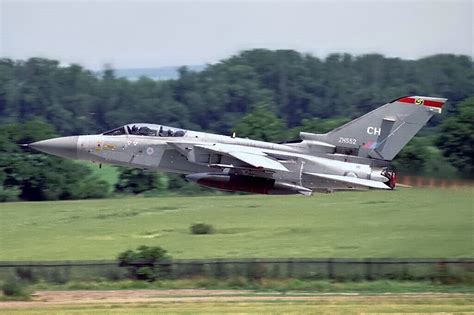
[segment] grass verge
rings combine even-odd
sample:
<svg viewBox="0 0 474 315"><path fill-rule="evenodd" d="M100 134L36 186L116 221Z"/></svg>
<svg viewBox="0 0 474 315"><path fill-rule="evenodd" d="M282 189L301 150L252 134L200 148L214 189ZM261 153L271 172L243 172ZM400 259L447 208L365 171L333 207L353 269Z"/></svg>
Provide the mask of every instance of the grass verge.
<svg viewBox="0 0 474 315"><path fill-rule="evenodd" d="M121 281L96 281L92 282L74 281L64 284L37 283L31 286L31 290L114 290L137 289L235 289L253 290L264 292L287 292L292 291L326 293L361 293L365 294L400 293L440 292L449 293L474 293L474 286L466 284L446 285L429 282L405 281L372 281L350 282L335 282L320 280L278 279L263 279L259 281L251 281L245 278L236 278L223 280L203 278L195 278L197 279L175 280L165 280L152 282L125 280Z"/></svg>

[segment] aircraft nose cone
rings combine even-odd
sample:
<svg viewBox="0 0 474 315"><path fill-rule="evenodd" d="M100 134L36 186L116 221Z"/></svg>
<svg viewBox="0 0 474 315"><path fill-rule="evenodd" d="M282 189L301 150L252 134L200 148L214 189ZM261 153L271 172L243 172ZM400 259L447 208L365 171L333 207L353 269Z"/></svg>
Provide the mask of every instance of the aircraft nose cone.
<svg viewBox="0 0 474 315"><path fill-rule="evenodd" d="M71 159L78 159L78 152L77 147L79 136L70 136L68 137L64 137L56 138L35 142L28 145L30 147L36 150L61 157Z"/></svg>

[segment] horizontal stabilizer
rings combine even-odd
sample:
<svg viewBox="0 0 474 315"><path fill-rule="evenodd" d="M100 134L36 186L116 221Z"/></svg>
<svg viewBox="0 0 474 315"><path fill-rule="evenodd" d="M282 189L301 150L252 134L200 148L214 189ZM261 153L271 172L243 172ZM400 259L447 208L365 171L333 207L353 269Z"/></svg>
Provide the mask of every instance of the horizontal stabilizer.
<svg viewBox="0 0 474 315"><path fill-rule="evenodd" d="M339 175L333 175L318 173L307 173L305 172L304 174L333 180L363 186L374 188L383 189L391 189L390 187L383 183L378 181L371 180L354 177L343 176Z"/></svg>

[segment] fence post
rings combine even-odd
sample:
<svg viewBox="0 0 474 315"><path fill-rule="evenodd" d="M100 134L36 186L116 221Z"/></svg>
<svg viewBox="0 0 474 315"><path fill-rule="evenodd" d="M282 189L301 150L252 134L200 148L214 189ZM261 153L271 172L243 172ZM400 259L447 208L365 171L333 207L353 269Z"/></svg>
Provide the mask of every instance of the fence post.
<svg viewBox="0 0 474 315"><path fill-rule="evenodd" d="M293 259L288 259L287 262L288 277L291 278L293 278L294 274L294 263Z"/></svg>
<svg viewBox="0 0 474 315"><path fill-rule="evenodd" d="M374 280L372 268L372 259L369 258L365 260L365 276L366 280L370 281Z"/></svg>
<svg viewBox="0 0 474 315"><path fill-rule="evenodd" d="M216 268L216 272L215 274L216 278L225 278L225 274L224 270L223 261L221 259L217 259L216 261L215 259Z"/></svg>
<svg viewBox="0 0 474 315"><path fill-rule="evenodd" d="M441 260L437 263L438 273L438 277L439 281L443 284L449 284L450 280L450 279L446 262L445 262Z"/></svg>
<svg viewBox="0 0 474 315"><path fill-rule="evenodd" d="M328 279L332 280L335 279L334 268L333 259L331 258L327 260Z"/></svg>
<svg viewBox="0 0 474 315"><path fill-rule="evenodd" d="M168 260L166 261L162 261L157 263L157 266L161 277L168 279L171 279L173 271L172 270L172 261L168 261Z"/></svg>
<svg viewBox="0 0 474 315"><path fill-rule="evenodd" d="M177 265L175 261L173 260L171 260L170 263L170 272L169 270L170 278L172 279L176 279L178 278L177 273Z"/></svg>

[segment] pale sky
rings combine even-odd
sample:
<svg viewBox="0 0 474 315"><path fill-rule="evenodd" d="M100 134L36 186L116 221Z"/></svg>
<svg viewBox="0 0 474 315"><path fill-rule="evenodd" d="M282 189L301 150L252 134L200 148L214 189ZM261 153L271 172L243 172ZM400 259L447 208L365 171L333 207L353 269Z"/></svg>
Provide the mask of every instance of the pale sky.
<svg viewBox="0 0 474 315"><path fill-rule="evenodd" d="M258 48L281 49L293 49L320 57L336 52L346 52L354 54L381 53L387 56L414 59L438 53L448 53L474 55L473 22L473 0L386 1L382 0L300 1L156 1L92 1L80 0L48 1L0 0L0 56L16 59L24 59L37 56L57 59L66 64L72 62L79 63L91 69L100 69L105 64L110 64L115 68L129 68L192 65L213 63L246 49Z"/></svg>

